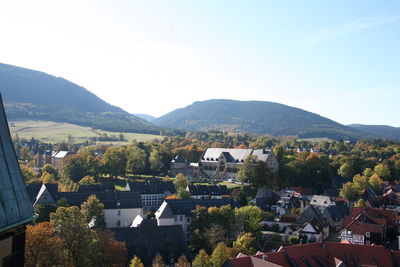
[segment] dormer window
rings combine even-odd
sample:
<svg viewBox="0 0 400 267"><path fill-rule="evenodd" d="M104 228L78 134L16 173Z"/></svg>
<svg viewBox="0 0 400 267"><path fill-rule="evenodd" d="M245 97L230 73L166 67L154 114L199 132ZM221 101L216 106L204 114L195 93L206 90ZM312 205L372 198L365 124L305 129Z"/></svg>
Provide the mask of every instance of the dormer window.
<svg viewBox="0 0 400 267"><path fill-rule="evenodd" d="M120 206L121 205L119 200L118 202L117 200L117 206Z"/></svg>
<svg viewBox="0 0 400 267"><path fill-rule="evenodd" d="M367 238L370 238L370 232L366 232L365 235Z"/></svg>

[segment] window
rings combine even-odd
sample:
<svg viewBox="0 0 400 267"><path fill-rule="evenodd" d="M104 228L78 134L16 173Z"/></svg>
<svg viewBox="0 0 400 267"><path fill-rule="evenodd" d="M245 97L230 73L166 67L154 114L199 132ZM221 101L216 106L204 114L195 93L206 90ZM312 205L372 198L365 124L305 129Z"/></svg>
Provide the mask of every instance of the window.
<svg viewBox="0 0 400 267"><path fill-rule="evenodd" d="M117 222L117 226L120 226L121 225L121 221L119 219Z"/></svg>
<svg viewBox="0 0 400 267"><path fill-rule="evenodd" d="M370 238L370 232L366 232L365 235L367 238Z"/></svg>
<svg viewBox="0 0 400 267"><path fill-rule="evenodd" d="M370 241L366 241L366 245L370 245Z"/></svg>
<svg viewBox="0 0 400 267"><path fill-rule="evenodd" d="M183 217L184 216L180 215L180 221L183 221Z"/></svg>
<svg viewBox="0 0 400 267"><path fill-rule="evenodd" d="M121 211L119 209L117 213L118 213L118 216L121 216Z"/></svg>
<svg viewBox="0 0 400 267"><path fill-rule="evenodd" d="M190 223L190 217L187 218L187 223Z"/></svg>

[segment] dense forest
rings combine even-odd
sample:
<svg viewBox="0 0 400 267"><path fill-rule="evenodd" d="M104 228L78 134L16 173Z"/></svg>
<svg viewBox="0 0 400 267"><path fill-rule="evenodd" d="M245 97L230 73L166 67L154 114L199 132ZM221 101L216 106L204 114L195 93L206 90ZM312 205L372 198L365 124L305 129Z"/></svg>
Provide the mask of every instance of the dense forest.
<svg viewBox="0 0 400 267"><path fill-rule="evenodd" d="M276 136L289 135L297 136L300 138L308 138L325 137L337 140L344 139L353 140L371 137L371 135L343 125L313 113L296 108L276 103L259 101L212 100L206 100L208 101L196 102L184 108L178 109L167 114L153 121L156 125L193 130L222 130L234 132L242 132L262 134L268 134Z"/></svg>
<svg viewBox="0 0 400 267"><path fill-rule="evenodd" d="M359 130L373 135L380 136L390 139L395 139L400 140L400 127L395 127L384 125L370 125L354 124L350 124L352 125L348 125L348 126Z"/></svg>

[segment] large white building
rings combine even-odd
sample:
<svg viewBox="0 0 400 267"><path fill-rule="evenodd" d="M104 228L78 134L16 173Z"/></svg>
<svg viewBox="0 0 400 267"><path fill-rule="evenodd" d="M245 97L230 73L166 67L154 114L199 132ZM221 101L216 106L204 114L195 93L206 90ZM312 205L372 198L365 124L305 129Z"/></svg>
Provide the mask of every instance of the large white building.
<svg viewBox="0 0 400 267"><path fill-rule="evenodd" d="M254 156L257 160L265 163L269 169L271 173L277 173L279 170L279 165L272 151L267 149L247 149L225 148L208 148L203 154L196 165L192 164L183 163L184 161L182 157L177 157L172 161L170 173L175 175L178 173L189 173L189 176L194 177L217 179L236 179L238 171L248 156ZM180 164L175 163L177 158L179 159Z"/></svg>
<svg viewBox="0 0 400 267"><path fill-rule="evenodd" d="M238 171L243 164L246 159L250 156L255 156L257 160L265 163L271 172L271 173L275 173L279 171L279 165L272 151L265 149L244 149L222 148L208 148L201 157L199 163L199 169L210 178L217 179L236 179Z"/></svg>
<svg viewBox="0 0 400 267"><path fill-rule="evenodd" d="M104 209L106 225L107 228L120 227L130 227L130 226L137 215L143 216L142 202L139 194L135 192L121 191L95 191L73 192L58 192L58 184L43 184L38 194L34 203L34 206L41 204L42 205L56 205L58 200L65 198L69 206L79 206L86 201L90 195L95 195L104 205Z"/></svg>

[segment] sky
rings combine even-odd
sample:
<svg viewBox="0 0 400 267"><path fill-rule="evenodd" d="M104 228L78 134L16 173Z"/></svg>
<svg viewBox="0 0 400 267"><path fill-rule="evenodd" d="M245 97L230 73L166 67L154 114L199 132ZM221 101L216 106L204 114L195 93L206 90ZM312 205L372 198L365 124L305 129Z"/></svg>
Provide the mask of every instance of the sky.
<svg viewBox="0 0 400 267"><path fill-rule="evenodd" d="M84 87L109 103L120 107L131 113L142 113L159 116L197 101L212 99L258 100L276 102L296 107L319 114L341 123L384 124L400 127L400 2L387 0L286 1L186 0L116 0L112 1L70 0L0 0L0 62L41 71L64 78Z"/></svg>

